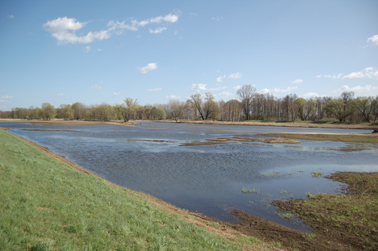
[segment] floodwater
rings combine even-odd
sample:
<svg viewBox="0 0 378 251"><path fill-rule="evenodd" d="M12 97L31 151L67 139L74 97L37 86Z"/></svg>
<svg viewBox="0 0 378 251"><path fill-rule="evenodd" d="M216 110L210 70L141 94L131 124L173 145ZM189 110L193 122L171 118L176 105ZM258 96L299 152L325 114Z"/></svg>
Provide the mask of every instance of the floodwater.
<svg viewBox="0 0 378 251"><path fill-rule="evenodd" d="M305 199L307 191L312 194L323 193L342 193L342 184L322 177L313 177L312 172L321 172L323 176L340 171L378 172L378 145L302 140L300 144L275 144L252 142L229 141L224 144L196 146L180 146L181 144L196 141L202 142L212 138L230 138L234 136L263 134L273 132L365 133L370 133L370 130L274 127L178 124L174 123L149 123L145 122L133 127L106 125L62 125L52 126L11 123L0 123L0 127L8 127L11 132L48 148L52 151L116 184L132 189L145 192L181 208L200 213L228 222L235 222L239 220L229 213L230 209L237 209L295 229L310 232L312 230L296 218L285 220L277 209L269 204L275 199Z"/></svg>

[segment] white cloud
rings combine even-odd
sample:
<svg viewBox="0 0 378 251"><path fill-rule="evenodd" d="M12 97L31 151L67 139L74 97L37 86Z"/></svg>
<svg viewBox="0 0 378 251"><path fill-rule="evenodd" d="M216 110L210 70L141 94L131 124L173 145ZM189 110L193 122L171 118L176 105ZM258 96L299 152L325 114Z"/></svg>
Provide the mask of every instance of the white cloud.
<svg viewBox="0 0 378 251"><path fill-rule="evenodd" d="M146 20L138 21L135 19L134 18L131 22L131 27L141 26L143 27L149 24L154 23L159 23L163 21L166 22L174 23L178 21L178 16L173 14L169 14L165 16L160 16L152 18Z"/></svg>
<svg viewBox="0 0 378 251"><path fill-rule="evenodd" d="M342 78L342 74L337 74L339 75L323 75L323 77L327 78L338 79Z"/></svg>
<svg viewBox="0 0 378 251"><path fill-rule="evenodd" d="M165 30L167 30L167 28L165 27L160 27L154 30L150 29L149 28L149 32L152 34L155 34L160 33Z"/></svg>
<svg viewBox="0 0 378 251"><path fill-rule="evenodd" d="M224 18L222 17L212 17L212 21L213 20L219 21Z"/></svg>
<svg viewBox="0 0 378 251"><path fill-rule="evenodd" d="M7 103L11 101L14 97L15 96L10 96L6 95L8 96L1 96L0 99L0 103Z"/></svg>
<svg viewBox="0 0 378 251"><path fill-rule="evenodd" d="M227 86L219 86L221 87L210 88L206 88L207 91L218 91L228 88Z"/></svg>
<svg viewBox="0 0 378 251"><path fill-rule="evenodd" d="M117 96L121 94L121 92L115 92L111 94Z"/></svg>
<svg viewBox="0 0 378 251"><path fill-rule="evenodd" d="M112 20L108 22L106 30L102 30L93 32L91 31L87 33L87 35L82 36L78 36L75 32L81 29L86 26L89 22L80 22L73 18L62 17L54 20L50 20L43 24L43 28L51 33L51 36L57 39L59 44L63 45L69 43L73 44L78 43L83 43L85 44L94 42L96 40L102 40L109 39L113 33L120 35L123 33L123 30L137 31L139 26L143 27L149 24L153 23L168 22L173 23L178 21L178 15L169 14L165 16L160 16L145 20L140 21L140 22L134 19L129 24L124 21L122 22ZM160 33L168 28L164 27L160 27L154 30L149 29L151 33Z"/></svg>
<svg viewBox="0 0 378 251"><path fill-rule="evenodd" d="M214 94L214 98L217 99L221 99L229 97L229 96L233 95L232 93L228 92L220 92L222 93Z"/></svg>
<svg viewBox="0 0 378 251"><path fill-rule="evenodd" d="M376 79L378 80L378 72L377 68L373 67L368 67L358 72L353 72L347 75L340 74L336 75L317 75L316 78L325 77L323 78L342 79L359 79L363 78Z"/></svg>
<svg viewBox="0 0 378 251"><path fill-rule="evenodd" d="M178 100L182 97L181 96L169 95L170 96L165 96L166 99L169 99L172 100L170 99L174 100Z"/></svg>
<svg viewBox="0 0 378 251"><path fill-rule="evenodd" d="M178 33L177 29L174 33L174 35L177 35Z"/></svg>
<svg viewBox="0 0 378 251"><path fill-rule="evenodd" d="M102 51L102 49L98 48L97 49L98 52Z"/></svg>
<svg viewBox="0 0 378 251"><path fill-rule="evenodd" d="M231 74L227 77L229 78L236 79L240 79L241 77L241 73L238 72L236 73Z"/></svg>
<svg viewBox="0 0 378 251"><path fill-rule="evenodd" d="M373 92L378 91L378 86L366 85L365 87L361 86L357 86L350 88L349 86L345 85L344 86L334 91L335 93L350 92L360 93L363 92L369 92L369 93Z"/></svg>
<svg viewBox="0 0 378 251"><path fill-rule="evenodd" d="M206 88L206 84L192 84L192 92L198 92L207 90Z"/></svg>
<svg viewBox="0 0 378 251"><path fill-rule="evenodd" d="M304 98L320 97L319 96L318 94L313 92L308 92L310 93L306 93L301 96Z"/></svg>
<svg viewBox="0 0 378 251"><path fill-rule="evenodd" d="M69 43L73 44L78 43L90 43L96 40L102 40L107 39L111 37L110 29L106 30L102 30L97 32L89 32L84 36L76 36L75 31L79 30L86 26L87 22L79 22L74 18L70 18L64 17L60 18L46 22L43 26L45 30L51 32L52 37L56 38L59 44L65 44Z"/></svg>
<svg viewBox="0 0 378 251"><path fill-rule="evenodd" d="M296 84L301 83L304 81L302 79L299 79L295 80L292 82L290 83Z"/></svg>
<svg viewBox="0 0 378 251"><path fill-rule="evenodd" d="M358 72L353 72L349 74L342 77L344 79L357 79L364 78L377 79L378 81L378 70L373 68L374 67L368 67Z"/></svg>
<svg viewBox="0 0 378 251"><path fill-rule="evenodd" d="M374 36L368 38L367 42L371 42L376 45L378 45L378 35L374 35Z"/></svg>
<svg viewBox="0 0 378 251"><path fill-rule="evenodd" d="M317 75L316 78L318 78L322 77L322 75Z"/></svg>
<svg viewBox="0 0 378 251"><path fill-rule="evenodd" d="M238 85L232 88L232 89L237 91L238 90L243 86Z"/></svg>
<svg viewBox="0 0 378 251"><path fill-rule="evenodd" d="M97 85L91 86L92 89L101 90L102 86L95 84Z"/></svg>
<svg viewBox="0 0 378 251"><path fill-rule="evenodd" d="M7 17L12 19L13 18L15 17L12 15L8 15Z"/></svg>
<svg viewBox="0 0 378 251"><path fill-rule="evenodd" d="M163 89L161 88L156 88L154 89L148 89L148 91L153 92L160 91Z"/></svg>
<svg viewBox="0 0 378 251"><path fill-rule="evenodd" d="M207 89L206 84L192 84L192 92L209 91L218 91L228 88L227 86L221 86L213 88L208 88Z"/></svg>
<svg viewBox="0 0 378 251"><path fill-rule="evenodd" d="M222 75L224 76L220 76L217 78L216 79L217 82L221 82L224 80L222 79L226 77L226 75Z"/></svg>
<svg viewBox="0 0 378 251"><path fill-rule="evenodd" d="M85 50L86 48L86 52L89 52L91 50L91 46L86 46Z"/></svg>
<svg viewBox="0 0 378 251"><path fill-rule="evenodd" d="M54 20L48 21L44 24L43 23L43 28L44 26L45 30L53 32L57 32L69 30L75 31L80 29L84 27L88 22L81 22L77 21L77 23L75 18L70 18L64 17L62 18L58 18Z"/></svg>
<svg viewBox="0 0 378 251"><path fill-rule="evenodd" d="M142 38L142 36L141 35L137 35L136 38Z"/></svg>
<svg viewBox="0 0 378 251"><path fill-rule="evenodd" d="M117 34L119 35L122 34L122 30L124 30L137 31L138 29L137 27L132 25L126 24L126 22L125 21L121 22L117 21L116 22L112 20L108 22L107 26L111 28L108 29L113 30L117 30Z"/></svg>
<svg viewBox="0 0 378 251"><path fill-rule="evenodd" d="M261 91L258 92L262 93L272 93L270 94L277 93L275 94L280 93L284 93L291 92L293 90L298 89L298 86L294 86L296 87L289 87L286 89L275 88L273 89L266 89L266 88L261 90Z"/></svg>
<svg viewBox="0 0 378 251"><path fill-rule="evenodd" d="M145 66L140 68L138 68L141 72L141 73L145 74L152 70L154 70L158 68L158 67L157 63L149 63Z"/></svg>
<svg viewBox="0 0 378 251"><path fill-rule="evenodd" d="M59 93L61 94L56 94L57 98L58 97L64 96L64 93Z"/></svg>

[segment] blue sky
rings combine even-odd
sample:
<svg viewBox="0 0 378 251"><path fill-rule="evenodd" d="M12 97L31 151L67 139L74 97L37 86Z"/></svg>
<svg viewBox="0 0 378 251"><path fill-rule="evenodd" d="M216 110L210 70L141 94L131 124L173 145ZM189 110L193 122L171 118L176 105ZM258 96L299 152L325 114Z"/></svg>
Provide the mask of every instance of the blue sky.
<svg viewBox="0 0 378 251"><path fill-rule="evenodd" d="M356 96L378 95L378 1L154 1L5 1L0 1L0 110L9 110L14 107L40 106L45 101L57 106L77 102L92 104L107 103L111 104L122 103L126 97L137 99L141 105L167 103L171 97L186 101L191 94L212 92L218 100L229 100L236 97L237 87L244 85L254 85L258 92L269 92L280 98L293 92L302 97L319 96L339 96L342 91L354 91Z"/></svg>

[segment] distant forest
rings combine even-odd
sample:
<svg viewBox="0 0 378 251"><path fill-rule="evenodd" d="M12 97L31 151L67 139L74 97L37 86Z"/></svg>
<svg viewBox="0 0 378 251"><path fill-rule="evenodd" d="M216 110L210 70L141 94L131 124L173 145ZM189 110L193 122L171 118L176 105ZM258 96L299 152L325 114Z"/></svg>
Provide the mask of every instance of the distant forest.
<svg viewBox="0 0 378 251"><path fill-rule="evenodd" d="M13 108L9 111L0 111L0 118L27 119L37 119L49 120L55 118L67 120L95 120L100 121L121 120L125 121L134 120L159 120L172 119L178 121L183 119L192 120L242 121L249 120L276 121L317 121L328 118L336 119L340 122L376 122L378 115L378 97L354 97L354 92L344 92L338 97L314 97L305 99L293 94L280 98L268 93L263 94L257 93L255 87L251 85L243 85L237 92L237 99L216 102L212 93L200 94L194 94L185 103L178 100L169 100L167 104L139 105L137 101L131 98L126 98L123 104L111 105L103 103L98 105L85 105L79 102L71 104L62 104L56 108L48 103L43 103L41 107L20 108L20 107Z"/></svg>

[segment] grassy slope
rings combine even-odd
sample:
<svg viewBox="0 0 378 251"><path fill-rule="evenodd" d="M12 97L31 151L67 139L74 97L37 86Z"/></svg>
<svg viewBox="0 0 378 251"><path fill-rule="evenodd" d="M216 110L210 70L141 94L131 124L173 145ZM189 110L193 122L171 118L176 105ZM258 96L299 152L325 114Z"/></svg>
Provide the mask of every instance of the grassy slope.
<svg viewBox="0 0 378 251"><path fill-rule="evenodd" d="M74 171L58 160L50 158L21 140L7 132L0 130L0 246L2 250L127 250L237 250L236 246L227 240L181 220L177 215L170 214L151 205L140 196L127 193L125 189L110 186L103 179Z"/></svg>

